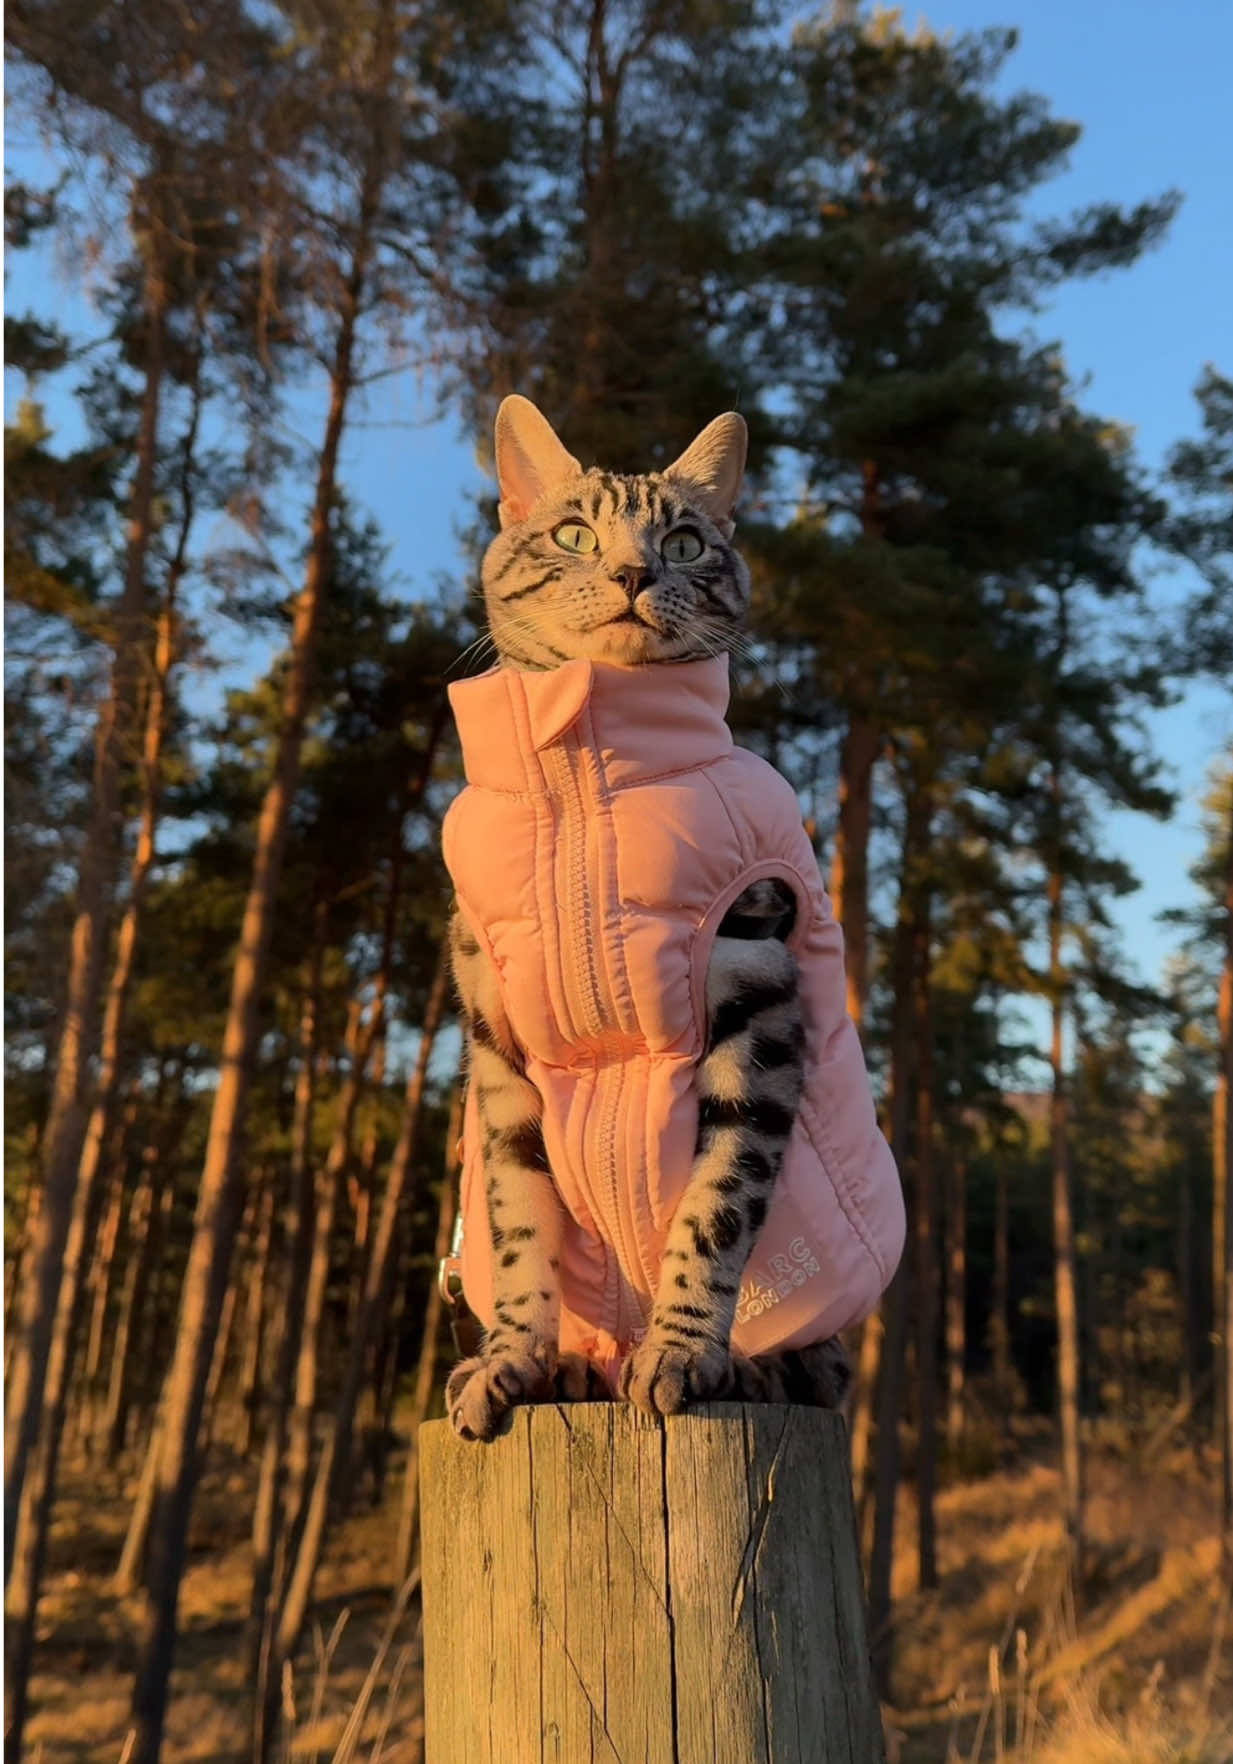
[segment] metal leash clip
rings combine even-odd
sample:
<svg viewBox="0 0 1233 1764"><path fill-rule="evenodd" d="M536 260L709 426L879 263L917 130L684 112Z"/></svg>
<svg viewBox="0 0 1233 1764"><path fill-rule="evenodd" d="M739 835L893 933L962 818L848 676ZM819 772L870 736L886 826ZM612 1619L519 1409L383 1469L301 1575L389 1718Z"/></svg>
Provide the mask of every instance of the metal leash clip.
<svg viewBox="0 0 1233 1764"><path fill-rule="evenodd" d="M469 1358L479 1350L481 1332L479 1323L466 1301L463 1290L461 1271L461 1256L463 1237L463 1221L460 1209L455 1219L450 1253L440 1261L438 1271L438 1286L441 1297L449 1309L451 1339L460 1358Z"/></svg>

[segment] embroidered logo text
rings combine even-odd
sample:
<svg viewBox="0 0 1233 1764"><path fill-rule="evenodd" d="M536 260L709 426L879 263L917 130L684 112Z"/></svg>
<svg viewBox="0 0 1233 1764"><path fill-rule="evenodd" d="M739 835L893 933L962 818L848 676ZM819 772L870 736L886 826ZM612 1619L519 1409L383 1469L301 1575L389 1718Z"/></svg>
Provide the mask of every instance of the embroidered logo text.
<svg viewBox="0 0 1233 1764"><path fill-rule="evenodd" d="M741 1286L735 1316L736 1323L743 1323L760 1316L790 1296L792 1292L820 1272L819 1262L802 1236L790 1241L786 1253L771 1254L764 1262L748 1264Z"/></svg>

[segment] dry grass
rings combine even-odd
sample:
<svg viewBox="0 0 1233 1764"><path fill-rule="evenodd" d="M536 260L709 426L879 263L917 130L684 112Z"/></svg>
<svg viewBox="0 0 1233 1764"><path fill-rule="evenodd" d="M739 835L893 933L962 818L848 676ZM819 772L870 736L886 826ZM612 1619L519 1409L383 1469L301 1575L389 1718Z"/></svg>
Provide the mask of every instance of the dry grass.
<svg viewBox="0 0 1233 1764"><path fill-rule="evenodd" d="M886 1712L892 1764L1233 1764L1233 1619L1219 1579L1213 1466L1180 1451L1144 1471L1123 1452L1105 1444L1090 1460L1089 1523L1091 1566L1084 1612L1077 1622L1064 1570L1056 1471L1044 1460L944 1489L938 1504L940 1586L926 1595L915 1587L915 1516L910 1495L903 1495L895 1576L897 1598L895 1707ZM392 1614L387 1571L401 1466L394 1464L383 1509L362 1505L335 1533L322 1567L311 1634L283 1690L291 1740L280 1764L419 1764L423 1751L417 1598ZM116 1764L131 1684L136 1606L108 1589L132 1495L130 1483L71 1462L55 1531L36 1676L29 1756L57 1764ZM181 1605L182 1630L165 1751L166 1764L234 1764L247 1756L243 1645L253 1481L249 1467L227 1459L209 1472L198 1502Z"/></svg>
<svg viewBox="0 0 1233 1764"><path fill-rule="evenodd" d="M283 1688L284 1708L293 1714L294 1741L284 1752L283 1764L326 1764L340 1747L360 1699L364 1710L340 1763L417 1764L423 1753L417 1610L405 1610L391 1631L391 1591L386 1577L399 1483L396 1465L381 1511L359 1502L353 1515L334 1532L318 1577L318 1600L300 1657ZM132 1491L132 1478L107 1476L79 1461L70 1461L54 1529L27 1735L27 1755L46 1764L116 1764L129 1710L138 1608L135 1600L116 1596L108 1580L119 1554ZM190 1539L190 1563L180 1595L180 1637L163 1755L168 1764L232 1764L249 1756L243 1646L250 1571L249 1534L255 1473L232 1458L209 1470L199 1493Z"/></svg>
<svg viewBox="0 0 1233 1764"><path fill-rule="evenodd" d="M910 1497L903 1500L896 1568L895 1707L886 1711L891 1764L1213 1764L1233 1764L1233 1655L1228 1590L1221 1582L1214 1466L1180 1450L1146 1471L1124 1450L1106 1446L1089 1457L1087 1576L1080 1615L1067 1576L1057 1473L1048 1463L1036 1462L946 1490L939 1499L940 1585L927 1594L915 1586L915 1511Z"/></svg>

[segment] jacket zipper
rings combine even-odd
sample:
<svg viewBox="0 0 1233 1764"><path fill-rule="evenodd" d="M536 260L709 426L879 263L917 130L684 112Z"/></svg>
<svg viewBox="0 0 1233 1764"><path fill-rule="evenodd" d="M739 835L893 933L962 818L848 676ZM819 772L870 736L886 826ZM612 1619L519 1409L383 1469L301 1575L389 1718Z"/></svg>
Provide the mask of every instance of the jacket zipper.
<svg viewBox="0 0 1233 1764"><path fill-rule="evenodd" d="M568 965L571 979L576 983L576 998L569 1003L576 1028L598 1040L604 1035L603 1008L599 993L598 966L587 905L587 806L581 780L577 738L568 732L563 738L559 752L560 765L557 770L566 807L561 820L564 836L568 900L565 904L573 960Z"/></svg>
<svg viewBox="0 0 1233 1764"><path fill-rule="evenodd" d="M600 990L599 965L588 898L587 853L587 800L582 778L580 738L568 731L558 747L545 750L545 759L552 753L554 774L564 803L561 821L564 847L567 894L562 917L568 929L570 959L563 965L573 984L566 987L576 995L567 1001L577 1029L599 1041L605 1034L604 1010ZM597 1061L596 1080L600 1103L595 1144L601 1167L595 1175L606 1193L616 1251L614 1336L623 1346L626 1332L625 1269L634 1267L622 1232L615 1147L616 1127L616 1094L610 1075Z"/></svg>

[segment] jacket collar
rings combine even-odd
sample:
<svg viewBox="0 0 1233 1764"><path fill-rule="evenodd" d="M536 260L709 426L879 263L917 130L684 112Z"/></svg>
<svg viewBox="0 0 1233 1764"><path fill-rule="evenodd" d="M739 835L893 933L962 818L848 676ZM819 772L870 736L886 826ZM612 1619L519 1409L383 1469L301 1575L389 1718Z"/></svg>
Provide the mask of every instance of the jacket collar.
<svg viewBox="0 0 1233 1764"><path fill-rule="evenodd" d="M535 761L573 729L593 750L609 782L616 786L687 770L721 757L734 745L724 718L729 698L728 657L721 656L688 662L629 668L577 658L543 674L499 668L449 686L449 695L461 739L468 782L505 791L543 788L542 767Z"/></svg>

